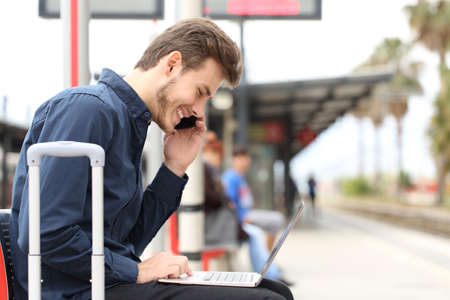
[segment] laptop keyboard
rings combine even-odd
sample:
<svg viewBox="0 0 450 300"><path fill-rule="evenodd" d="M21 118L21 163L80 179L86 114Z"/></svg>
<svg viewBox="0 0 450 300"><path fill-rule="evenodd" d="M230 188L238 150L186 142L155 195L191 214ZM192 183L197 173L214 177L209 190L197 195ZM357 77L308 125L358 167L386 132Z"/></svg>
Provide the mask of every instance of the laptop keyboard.
<svg viewBox="0 0 450 300"><path fill-rule="evenodd" d="M203 278L203 280L211 282L237 282L235 283L244 282L252 282L253 280L253 274L248 273L234 272L216 272L210 271L212 272L206 272Z"/></svg>

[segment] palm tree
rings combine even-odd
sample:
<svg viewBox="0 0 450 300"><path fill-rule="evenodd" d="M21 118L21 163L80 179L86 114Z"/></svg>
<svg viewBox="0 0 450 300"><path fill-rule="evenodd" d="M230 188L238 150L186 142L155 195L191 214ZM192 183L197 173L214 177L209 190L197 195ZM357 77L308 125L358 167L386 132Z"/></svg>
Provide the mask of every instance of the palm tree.
<svg viewBox="0 0 450 300"><path fill-rule="evenodd" d="M435 108L435 112L432 118L429 130L429 134L432 141L432 150L437 169L437 173L439 182L438 203L442 205L444 201L446 177L450 170L450 90L450 70L441 65L441 89L434 103Z"/></svg>
<svg viewBox="0 0 450 300"><path fill-rule="evenodd" d="M418 0L417 4L406 6L405 9L409 16L409 22L411 27L416 33L416 41L425 45L430 51L435 52L439 55L439 70L441 82L441 87L435 102L435 113L432 119L429 132L432 143L432 151L436 162L439 184L438 203L442 204L444 200L444 191L445 179L450 170L450 139L449 116L450 97L449 70L446 63L446 55L450 48L450 2L447 0L434 1Z"/></svg>
<svg viewBox="0 0 450 300"><path fill-rule="evenodd" d="M447 0L432 1L422 0L418 0L417 5L409 5L405 7L405 9L409 16L409 22L411 27L416 33L416 41L425 45L430 51L438 53L441 66L446 66L446 54L450 46L450 2Z"/></svg>
<svg viewBox="0 0 450 300"><path fill-rule="evenodd" d="M375 150L375 158L374 163L375 163L374 167L375 171L375 187L378 188L380 184L381 180L381 156L380 133L380 128L384 121L386 114L386 106L383 100L378 97L374 97L371 102L371 109L369 113L369 117L372 121L375 128L375 144L374 142Z"/></svg>
<svg viewBox="0 0 450 300"><path fill-rule="evenodd" d="M393 79L390 84L391 93L388 102L390 112L394 117L396 121L397 131L397 164L398 168L397 185L397 196L400 196L401 186L401 180L402 172L404 171L402 158L403 150L403 145L402 141L403 133L403 120L408 110L408 100L411 95L420 95L424 92L418 78L422 65L420 62L408 62L403 64L399 63L396 67Z"/></svg>
<svg viewBox="0 0 450 300"><path fill-rule="evenodd" d="M411 45L404 43L398 38L386 38L378 45L368 60L359 67L359 70L383 66L393 71L394 75L391 81L378 87L377 92L373 93L375 98L371 118L377 131L388 111L395 117L397 128L397 143L398 153L397 157L398 169L397 192L399 195L400 189L400 177L403 170L402 157L403 147L402 143L403 129L402 125L403 119L408 110L408 99L413 94L422 94L422 88L418 79L421 63L417 62L410 62L407 58ZM376 153L379 153L379 145L376 141ZM377 180L379 180L379 175L376 176ZM379 139L377 132L376 139Z"/></svg>
<svg viewBox="0 0 450 300"><path fill-rule="evenodd" d="M378 186L381 180L381 174L380 155L381 157L379 131L382 124L386 115L386 108L382 100L378 98L371 97L366 99L361 100L351 113L355 117L358 119L358 125L359 129L358 140L359 164L359 177L363 177L365 172L364 171L364 163L365 159L364 154L365 153L363 145L364 134L363 131L363 119L367 117L371 120L374 126L375 131L374 154L375 152L374 167L374 171L375 175L374 182L374 186Z"/></svg>
<svg viewBox="0 0 450 300"><path fill-rule="evenodd" d="M359 160L358 165L358 169L359 177L363 177L365 173L365 169L364 165L365 159L364 152L365 154L364 148L364 144L363 119L369 115L370 107L370 98L364 99L359 101L357 105L351 112L352 115L358 119L358 158Z"/></svg>

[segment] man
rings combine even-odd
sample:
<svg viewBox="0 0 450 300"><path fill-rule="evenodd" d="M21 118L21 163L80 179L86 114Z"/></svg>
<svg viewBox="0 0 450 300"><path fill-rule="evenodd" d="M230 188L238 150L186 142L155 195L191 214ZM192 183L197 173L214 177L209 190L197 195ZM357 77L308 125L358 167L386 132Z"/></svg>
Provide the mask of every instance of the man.
<svg viewBox="0 0 450 300"><path fill-rule="evenodd" d="M108 69L103 70L98 85L72 88L60 93L46 102L37 110L24 142L14 180L11 231L12 253L16 278L16 299L27 299L28 203L28 187L26 152L30 145L42 142L68 140L98 144L105 150L104 185L104 238L106 299L186 299L186 295L195 299L212 299L205 289L193 286L183 287L158 283L157 279L165 277L177 277L184 273L191 274L187 258L166 253L158 253L141 263L139 256L166 220L179 207L182 191L188 179L185 172L199 151L205 130L204 107L207 100L213 95L224 80L232 86L237 85L241 74L240 52L234 42L213 23L205 19L191 19L180 22L169 28L152 42L132 72L123 78ZM41 219L42 293L43 299L90 299L91 205L90 169L87 158L63 158L45 157L41 169ZM165 131L164 148L165 160L153 182L143 192L141 181L141 156L150 120L155 122ZM198 117L194 129L174 130L182 117ZM279 294L260 287L254 291L255 295L268 295L281 299ZM235 290L218 290L211 288L218 297L237 294Z"/></svg>
<svg viewBox="0 0 450 300"><path fill-rule="evenodd" d="M253 209L253 198L249 187L244 176L249 168L251 163L251 158L246 148L242 147L238 147L233 151L232 158L232 168L226 171L222 176L227 194L234 204L237 210L240 223L243 224L243 228L249 236L249 249L252 266L255 272L261 271L269 255L268 250L272 249L273 241L278 231L283 228L285 220L282 214L278 212L265 210ZM292 284L281 277L281 272L275 264L272 264L267 272L266 277L272 279L279 280L289 285ZM269 245L263 242L264 233L261 229L265 230L270 238Z"/></svg>
<svg viewBox="0 0 450 300"><path fill-rule="evenodd" d="M316 211L315 207L316 191L316 187L317 183L315 179L313 174L310 174L307 181L308 189L308 194L311 201L313 211L314 215Z"/></svg>

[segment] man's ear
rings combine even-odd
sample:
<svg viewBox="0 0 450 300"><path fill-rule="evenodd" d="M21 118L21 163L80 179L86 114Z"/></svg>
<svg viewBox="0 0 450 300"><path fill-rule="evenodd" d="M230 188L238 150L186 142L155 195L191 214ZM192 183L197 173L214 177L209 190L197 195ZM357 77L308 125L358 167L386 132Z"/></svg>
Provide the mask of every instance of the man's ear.
<svg viewBox="0 0 450 300"><path fill-rule="evenodd" d="M166 61L165 72L167 76L171 76L174 74L178 74L182 69L182 57L181 52L177 51L173 51L169 53Z"/></svg>

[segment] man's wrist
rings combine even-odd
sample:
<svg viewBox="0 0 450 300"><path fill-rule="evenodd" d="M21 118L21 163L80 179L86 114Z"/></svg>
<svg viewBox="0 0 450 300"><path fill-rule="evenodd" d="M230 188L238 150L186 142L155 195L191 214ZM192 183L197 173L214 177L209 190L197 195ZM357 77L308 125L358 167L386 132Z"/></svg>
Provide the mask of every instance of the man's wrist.
<svg viewBox="0 0 450 300"><path fill-rule="evenodd" d="M142 267L140 263L138 265L137 263L138 273L136 283L144 283L144 281L142 277L143 277Z"/></svg>
<svg viewBox="0 0 450 300"><path fill-rule="evenodd" d="M169 170L176 175L181 178L183 177L186 171L186 169L181 167L176 164L169 161L165 161L164 163Z"/></svg>

